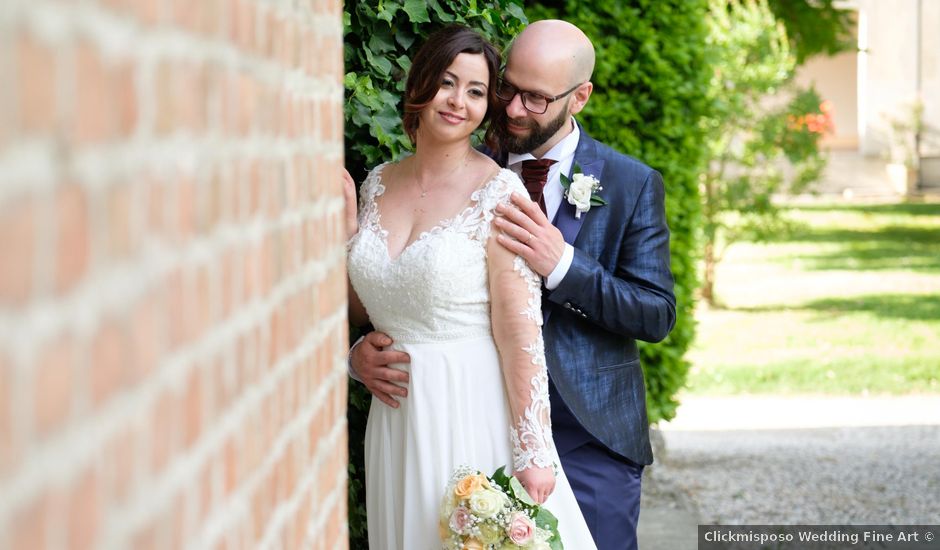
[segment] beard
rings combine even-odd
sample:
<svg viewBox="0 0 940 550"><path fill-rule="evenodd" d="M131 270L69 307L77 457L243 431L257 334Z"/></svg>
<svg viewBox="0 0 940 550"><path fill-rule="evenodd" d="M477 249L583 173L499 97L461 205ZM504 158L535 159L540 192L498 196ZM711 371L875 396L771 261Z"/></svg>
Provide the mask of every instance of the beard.
<svg viewBox="0 0 940 550"><path fill-rule="evenodd" d="M509 132L507 124L510 120L504 109L500 109L493 121L499 145L502 150L510 153L519 154L528 153L544 144L569 120L568 107L568 100L566 100L565 108L560 111L557 117L551 120L543 126L531 118L512 121L515 125L527 127L530 131L527 135L515 135Z"/></svg>

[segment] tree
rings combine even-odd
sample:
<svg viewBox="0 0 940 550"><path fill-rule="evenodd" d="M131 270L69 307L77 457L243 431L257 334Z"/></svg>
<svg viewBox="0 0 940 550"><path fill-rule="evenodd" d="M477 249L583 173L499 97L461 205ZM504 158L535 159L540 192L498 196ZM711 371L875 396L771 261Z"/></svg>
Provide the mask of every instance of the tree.
<svg viewBox="0 0 940 550"><path fill-rule="evenodd" d="M831 55L856 48L853 32L854 20L852 11L840 9L834 6L835 0L772 0L769 5L777 20L782 22L786 30L791 48L795 55L797 64L802 64L810 57L820 54Z"/></svg>
<svg viewBox="0 0 940 550"><path fill-rule="evenodd" d="M776 21L765 0L710 0L708 54L713 70L708 93L714 109L705 121L710 163L700 179L703 210L704 270L702 298L714 305L715 267L728 245L746 236L757 238L771 234L779 228L783 220L773 198L781 192L801 192L818 179L827 159L819 151L819 139L831 126L828 109L813 89L798 89L792 83L796 59L791 53L784 27Z"/></svg>

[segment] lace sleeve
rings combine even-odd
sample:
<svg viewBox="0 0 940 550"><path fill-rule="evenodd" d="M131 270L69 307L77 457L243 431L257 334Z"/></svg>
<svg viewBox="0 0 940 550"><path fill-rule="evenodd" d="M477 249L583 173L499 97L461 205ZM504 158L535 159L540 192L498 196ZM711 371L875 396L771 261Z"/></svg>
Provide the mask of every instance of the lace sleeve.
<svg viewBox="0 0 940 550"><path fill-rule="evenodd" d="M487 244L487 250L493 334L500 356L513 422L510 430L513 449L513 469L518 472L533 467L551 467L553 463L553 443L551 430L547 375L541 327L542 323L540 279L522 258L514 255L496 242L493 230Z"/></svg>

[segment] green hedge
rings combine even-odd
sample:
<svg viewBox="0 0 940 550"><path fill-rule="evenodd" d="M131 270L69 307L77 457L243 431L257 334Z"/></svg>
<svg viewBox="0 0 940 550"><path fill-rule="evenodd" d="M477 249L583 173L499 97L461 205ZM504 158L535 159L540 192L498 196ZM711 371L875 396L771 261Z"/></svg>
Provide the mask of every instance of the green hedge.
<svg viewBox="0 0 940 550"><path fill-rule="evenodd" d="M512 0L371 0L347 3L344 11L345 100L345 146L346 166L357 181L362 181L367 170L381 162L398 158L412 146L401 128L401 100L411 56L426 36L441 26L451 23L462 23L478 30L501 49L528 23L521 7ZM347 414L349 437L349 515L350 549L367 550L363 460L363 442L370 397L361 384L350 382ZM358 336L353 329L351 336Z"/></svg>
<svg viewBox="0 0 940 550"><path fill-rule="evenodd" d="M589 134L622 152L636 157L663 173L667 193L666 206L671 236L672 267L675 276L678 317L675 329L662 344L641 346L646 381L650 422L672 419L677 405L675 394L684 385L689 364L683 357L694 339L694 293L698 286L697 267L700 220L699 177L705 165L705 135L700 123L709 110L707 96L710 71L705 58L707 0L570 0L562 2L528 3L525 11L530 20L557 18L569 21L581 28L594 43L597 54L593 95L580 118Z"/></svg>

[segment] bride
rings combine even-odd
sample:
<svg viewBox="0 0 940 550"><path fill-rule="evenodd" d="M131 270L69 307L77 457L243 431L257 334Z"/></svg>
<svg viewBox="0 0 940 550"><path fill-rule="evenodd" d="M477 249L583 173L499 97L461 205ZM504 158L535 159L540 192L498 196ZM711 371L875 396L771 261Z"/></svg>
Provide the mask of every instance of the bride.
<svg viewBox="0 0 940 550"><path fill-rule="evenodd" d="M416 146L415 154L395 163L385 163L373 169L361 186L359 209L347 208L350 318L355 325L371 324L394 339L393 348L407 353L412 361L393 366L409 373L409 398L394 408L373 397L365 438L366 493L370 549L375 550L431 550L442 547L438 533L439 504L454 468L464 465L489 473L506 464L535 500L546 505L559 519L559 529L566 549L587 550L595 547L552 443L547 377L541 331L540 280L526 263L495 242L493 223L497 204L509 204L511 192L527 193L518 176L471 148L470 134L487 120L491 108L499 108L494 89L500 60L497 50L471 29L455 26L433 33L414 57L405 90L404 129ZM346 200L354 203L355 187L347 172L345 179Z"/></svg>

